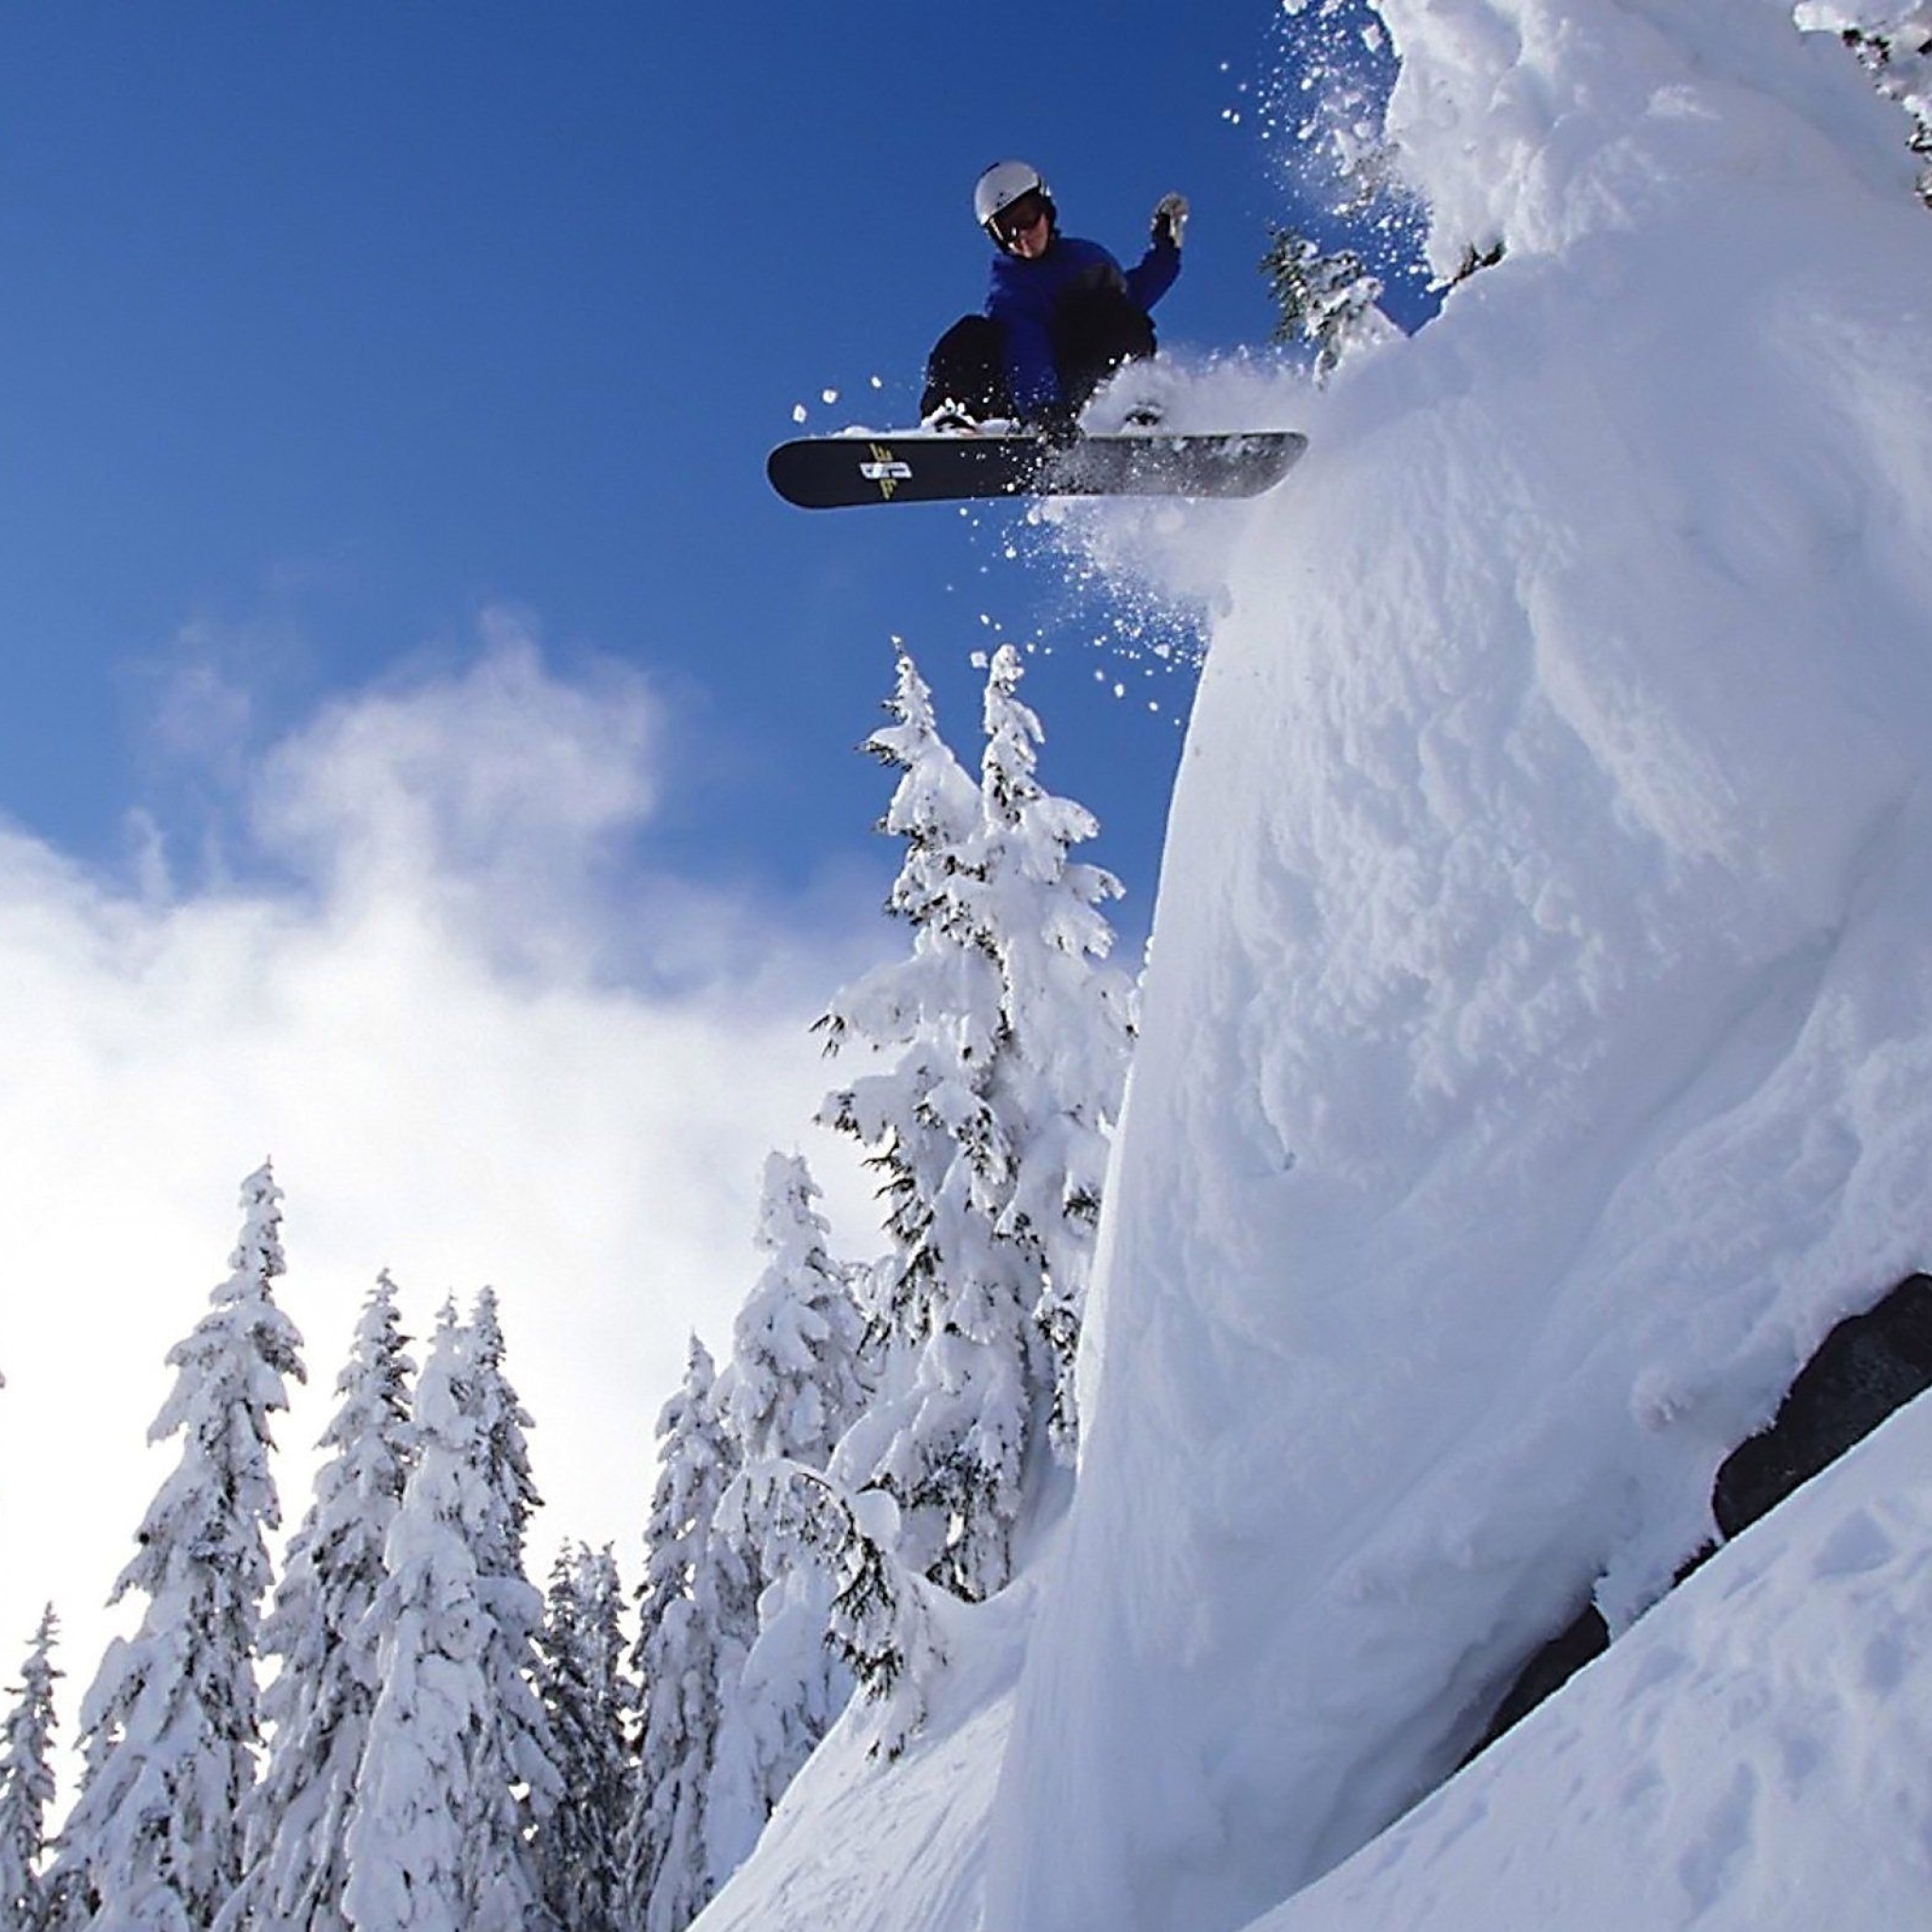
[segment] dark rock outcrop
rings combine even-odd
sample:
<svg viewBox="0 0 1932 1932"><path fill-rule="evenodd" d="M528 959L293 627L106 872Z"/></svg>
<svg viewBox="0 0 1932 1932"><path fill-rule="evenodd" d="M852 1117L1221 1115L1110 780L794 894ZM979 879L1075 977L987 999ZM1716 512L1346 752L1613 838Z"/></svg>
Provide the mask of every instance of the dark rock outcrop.
<svg viewBox="0 0 1932 1932"><path fill-rule="evenodd" d="M1870 1310L1838 1323L1794 1379L1771 1424L1735 1449L1717 1471L1712 1498L1713 1516L1725 1541L1762 1516L1844 1453L1907 1402L1932 1387L1932 1276L1915 1273ZM1608 1625L1592 1601L1528 1658L1495 1709L1481 1738L1461 1762L1468 1763L1609 1645ZM1676 1574L1680 1583L1719 1547L1710 1543L1690 1559Z"/></svg>
<svg viewBox="0 0 1932 1932"><path fill-rule="evenodd" d="M1593 1600L1586 1604L1570 1624L1530 1657L1497 1707L1483 1735L1461 1761L1466 1764L1487 1748L1584 1666L1609 1647L1608 1625Z"/></svg>
<svg viewBox="0 0 1932 1932"><path fill-rule="evenodd" d="M1920 1274L1908 1277L1868 1312L1839 1322L1797 1376L1770 1425L1734 1450L1718 1471L1712 1500L1713 1515L1726 1541L1756 1521L1859 1441L1905 1403L1932 1386L1932 1277Z"/></svg>

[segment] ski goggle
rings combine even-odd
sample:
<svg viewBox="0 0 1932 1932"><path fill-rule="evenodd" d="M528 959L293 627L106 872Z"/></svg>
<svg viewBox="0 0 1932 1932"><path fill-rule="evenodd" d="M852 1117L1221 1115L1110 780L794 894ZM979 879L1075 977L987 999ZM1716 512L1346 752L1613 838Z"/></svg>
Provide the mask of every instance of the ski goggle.
<svg viewBox="0 0 1932 1932"><path fill-rule="evenodd" d="M1009 242L1029 230L1047 216L1048 205L1042 193L1036 190L1027 192L994 215L991 225L998 239L1004 242Z"/></svg>

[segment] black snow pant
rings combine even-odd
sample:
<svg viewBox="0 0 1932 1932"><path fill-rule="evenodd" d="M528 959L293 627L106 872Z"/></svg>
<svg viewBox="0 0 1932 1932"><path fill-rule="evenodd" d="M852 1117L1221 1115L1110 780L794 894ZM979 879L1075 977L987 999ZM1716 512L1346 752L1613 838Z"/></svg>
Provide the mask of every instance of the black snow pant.
<svg viewBox="0 0 1932 1932"><path fill-rule="evenodd" d="M1152 320L1121 290L1104 289L1070 296L1053 321L1051 338L1065 413L1077 413L1104 380L1127 361L1154 356L1157 344ZM978 313L963 317L941 336L929 356L919 413L924 418L950 403L976 420L1017 418L1019 414L1006 375L1002 326L994 318Z"/></svg>

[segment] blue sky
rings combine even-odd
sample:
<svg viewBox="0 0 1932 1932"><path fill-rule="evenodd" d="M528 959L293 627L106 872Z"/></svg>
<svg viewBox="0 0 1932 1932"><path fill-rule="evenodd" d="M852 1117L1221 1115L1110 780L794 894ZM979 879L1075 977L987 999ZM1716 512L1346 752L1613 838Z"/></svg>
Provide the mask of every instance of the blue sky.
<svg viewBox="0 0 1932 1932"><path fill-rule="evenodd" d="M1255 265L1283 192L1247 90L1270 66L1276 9L1265 0L1211 0L1184 8L1039 8L989 29L956 11L874 4L696 9L612 5L60 5L0 20L0 364L8 372L0 416L0 808L87 858L113 859L128 807L145 802L187 846L221 788L154 735L159 691L194 657L246 696L249 733L271 738L329 693L469 646L477 610L506 601L532 613L558 665L606 653L642 669L675 713L661 806L649 835L666 861L781 891L844 853L885 869L866 832L882 800L878 774L850 754L889 684L888 636L904 634L936 683L955 741L971 753L980 617L1058 644L1028 689L1050 731L1048 780L1096 808L1144 921L1185 690L1126 663L1127 701L1108 694L1125 659L1091 647L1106 619L1041 567L1000 559L1004 510L972 526L950 512L808 518L770 498L761 458L808 401L814 428L909 417L925 343L982 294L987 248L964 211L981 165L1015 152L1048 170L1070 226L1132 255L1155 198L1179 186L1195 205L1185 275L1159 317L1170 341L1208 347L1265 341L1273 316Z"/></svg>

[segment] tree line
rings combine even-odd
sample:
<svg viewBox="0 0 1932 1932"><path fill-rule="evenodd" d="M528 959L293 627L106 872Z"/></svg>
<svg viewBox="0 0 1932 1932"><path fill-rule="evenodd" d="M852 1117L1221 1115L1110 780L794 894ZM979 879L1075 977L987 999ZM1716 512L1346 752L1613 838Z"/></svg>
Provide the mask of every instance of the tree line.
<svg viewBox="0 0 1932 1932"><path fill-rule="evenodd" d="M917 1732L945 1667L947 1607L1001 1591L1031 1529L1065 1497L1079 1431L1074 1365L1108 1149L1134 1032L1134 985L1109 959L1115 879L1073 855L1098 826L1037 778L1041 723L1018 696L1023 663L1009 645L989 661L977 778L945 746L925 682L902 648L887 722L864 747L898 774L881 827L904 847L888 908L911 929L909 950L841 991L819 1022L827 1052L852 1070L818 1118L859 1145L880 1186L885 1252L865 1263L838 1259L807 1160L776 1152L766 1159L756 1236L764 1265L739 1310L723 1369L698 1339L657 1424L657 1470L632 1615L612 1550L565 1547L540 1592L526 1574L526 1537L540 1503L495 1293L443 1307L418 1363L386 1273L361 1308L308 1507L275 1569L271 1422L304 1372L301 1336L279 1305L282 1193L266 1163L242 1183L241 1237L207 1312L166 1357L175 1379L149 1437L181 1445L109 1599L140 1602L138 1630L109 1644L79 1709L76 1797L57 1831L55 1612L36 1631L0 1735L0 1932L681 1932L746 1856L792 1776L856 1698L875 1753L897 1754Z"/></svg>

